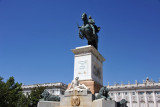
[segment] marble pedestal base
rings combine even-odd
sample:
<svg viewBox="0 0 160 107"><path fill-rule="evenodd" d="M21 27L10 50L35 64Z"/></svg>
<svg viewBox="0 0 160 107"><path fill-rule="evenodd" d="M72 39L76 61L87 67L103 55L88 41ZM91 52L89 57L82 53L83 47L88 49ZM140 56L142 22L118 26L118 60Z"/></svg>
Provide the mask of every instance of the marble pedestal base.
<svg viewBox="0 0 160 107"><path fill-rule="evenodd" d="M93 95L91 94L89 94L85 96L79 96L80 102L79 106L77 107L91 107L92 105ZM60 107L75 107L73 106L72 105L72 97L74 96L64 96L60 99L62 99L60 102Z"/></svg>
<svg viewBox="0 0 160 107"><path fill-rule="evenodd" d="M117 103L115 101L111 100L105 101L107 100L101 99L97 99L99 100L94 100L92 104L92 107L117 107Z"/></svg>
<svg viewBox="0 0 160 107"><path fill-rule="evenodd" d="M72 51L74 54L74 78L79 77L79 80L82 81L90 80L94 81L99 84L102 85L103 85L103 63L105 60L103 56L99 53L99 51L92 46L90 45L85 46L77 47L77 48L72 50Z"/></svg>
<svg viewBox="0 0 160 107"><path fill-rule="evenodd" d="M38 105L37 107L59 107L60 106L60 102L52 101L40 101L39 100Z"/></svg>
<svg viewBox="0 0 160 107"><path fill-rule="evenodd" d="M99 84L94 81L90 80L91 81L88 80L84 80L86 81L80 81L79 80L80 84L84 84L85 86L89 88L92 94L99 93L99 91L103 86Z"/></svg>
<svg viewBox="0 0 160 107"><path fill-rule="evenodd" d="M85 81L82 80L78 82L80 82L80 84L84 84L87 88L89 88L92 94L99 93L99 91L103 86L99 84L94 81L90 80L83 80ZM69 88L71 84L72 83L68 84L68 88Z"/></svg>

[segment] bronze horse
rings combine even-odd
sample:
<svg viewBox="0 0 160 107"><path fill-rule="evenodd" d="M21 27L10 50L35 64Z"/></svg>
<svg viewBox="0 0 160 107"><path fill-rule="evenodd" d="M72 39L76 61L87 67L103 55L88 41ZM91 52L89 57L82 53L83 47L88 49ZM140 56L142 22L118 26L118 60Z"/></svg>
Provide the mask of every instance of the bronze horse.
<svg viewBox="0 0 160 107"><path fill-rule="evenodd" d="M92 45L93 46L97 49L98 49L98 37L97 33L100 31L100 27L98 27L96 26L94 21L91 17L90 15L88 20L87 15L88 14L84 13L82 15L83 25L82 26L78 26L79 30L79 37L82 39L86 38L88 41L88 45Z"/></svg>

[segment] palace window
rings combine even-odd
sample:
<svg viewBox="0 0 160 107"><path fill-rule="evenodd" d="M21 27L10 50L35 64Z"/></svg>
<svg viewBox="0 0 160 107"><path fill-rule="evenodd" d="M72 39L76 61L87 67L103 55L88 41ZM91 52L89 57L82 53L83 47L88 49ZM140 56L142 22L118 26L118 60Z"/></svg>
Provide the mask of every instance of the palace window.
<svg viewBox="0 0 160 107"><path fill-rule="evenodd" d="M127 92L125 92L125 95L127 95Z"/></svg>
<svg viewBox="0 0 160 107"><path fill-rule="evenodd" d="M160 91L158 91L154 93L158 94L156 95L160 95Z"/></svg>
<svg viewBox="0 0 160 107"><path fill-rule="evenodd" d="M145 93L143 92L139 92L139 95L143 95Z"/></svg>
<svg viewBox="0 0 160 107"><path fill-rule="evenodd" d="M147 95L151 95L153 93L151 92L146 92Z"/></svg>
<svg viewBox="0 0 160 107"><path fill-rule="evenodd" d="M117 94L120 96L120 93Z"/></svg>
<svg viewBox="0 0 160 107"><path fill-rule="evenodd" d="M132 95L135 95L135 92L132 92Z"/></svg>

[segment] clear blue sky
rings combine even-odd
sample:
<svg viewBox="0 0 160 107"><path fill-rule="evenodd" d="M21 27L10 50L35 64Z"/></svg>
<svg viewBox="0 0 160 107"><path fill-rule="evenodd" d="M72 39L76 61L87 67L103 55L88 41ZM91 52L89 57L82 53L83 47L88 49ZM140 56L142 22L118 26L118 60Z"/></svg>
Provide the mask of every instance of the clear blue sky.
<svg viewBox="0 0 160 107"><path fill-rule="evenodd" d="M103 66L104 77L104 85L106 85L108 81L112 84L115 82L119 82L127 83L129 80L132 84L136 79L140 82L147 77L151 78L157 82L160 77L160 0L0 0L0 76L4 77L6 81L11 76L15 77L16 81L26 84L61 82L68 84L73 79L74 63L74 54L70 51L76 47L87 45L87 40L79 40L77 23L82 26L81 15L84 11L93 18L97 25L101 27L101 31L99 33L99 51L106 59Z"/></svg>

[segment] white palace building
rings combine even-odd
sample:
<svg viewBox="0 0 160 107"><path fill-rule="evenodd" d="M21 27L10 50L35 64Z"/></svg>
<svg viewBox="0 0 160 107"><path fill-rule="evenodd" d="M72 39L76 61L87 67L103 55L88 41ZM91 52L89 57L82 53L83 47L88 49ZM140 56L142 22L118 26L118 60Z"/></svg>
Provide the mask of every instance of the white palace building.
<svg viewBox="0 0 160 107"><path fill-rule="evenodd" d="M110 97L114 100L117 101L121 101L123 99L127 100L128 103L127 104L128 107L160 107L160 82L156 83L152 80L149 80L148 76L145 80L141 84L136 81L135 84L131 84L129 83L124 85L124 84L119 85L117 84L113 85L115 86L109 86L108 84L107 88L110 90L109 93Z"/></svg>
<svg viewBox="0 0 160 107"><path fill-rule="evenodd" d="M107 87L109 90L109 94L112 99L118 102L122 100L123 99L127 100L128 103L127 104L128 107L160 107L160 82L157 83L152 80L149 80L149 78L145 78L147 79L142 82L144 83L139 83L136 81L135 80L135 84L129 84L131 83L125 84L120 84L122 85L116 84L113 86L108 85ZM40 84L28 85L24 85L22 86L23 92L25 95L30 94L32 88L40 86L45 87L47 88L45 89L53 95L57 95L58 96L63 95L65 90L67 89L67 85L63 83L59 82L57 83L50 83Z"/></svg>
<svg viewBox="0 0 160 107"><path fill-rule="evenodd" d="M67 85L63 83L59 82L57 83L48 83L40 84L26 85L22 85L23 93L25 95L30 94L31 93L31 89L37 87L45 87L48 92L53 95L59 96L64 94L64 92L67 88Z"/></svg>

